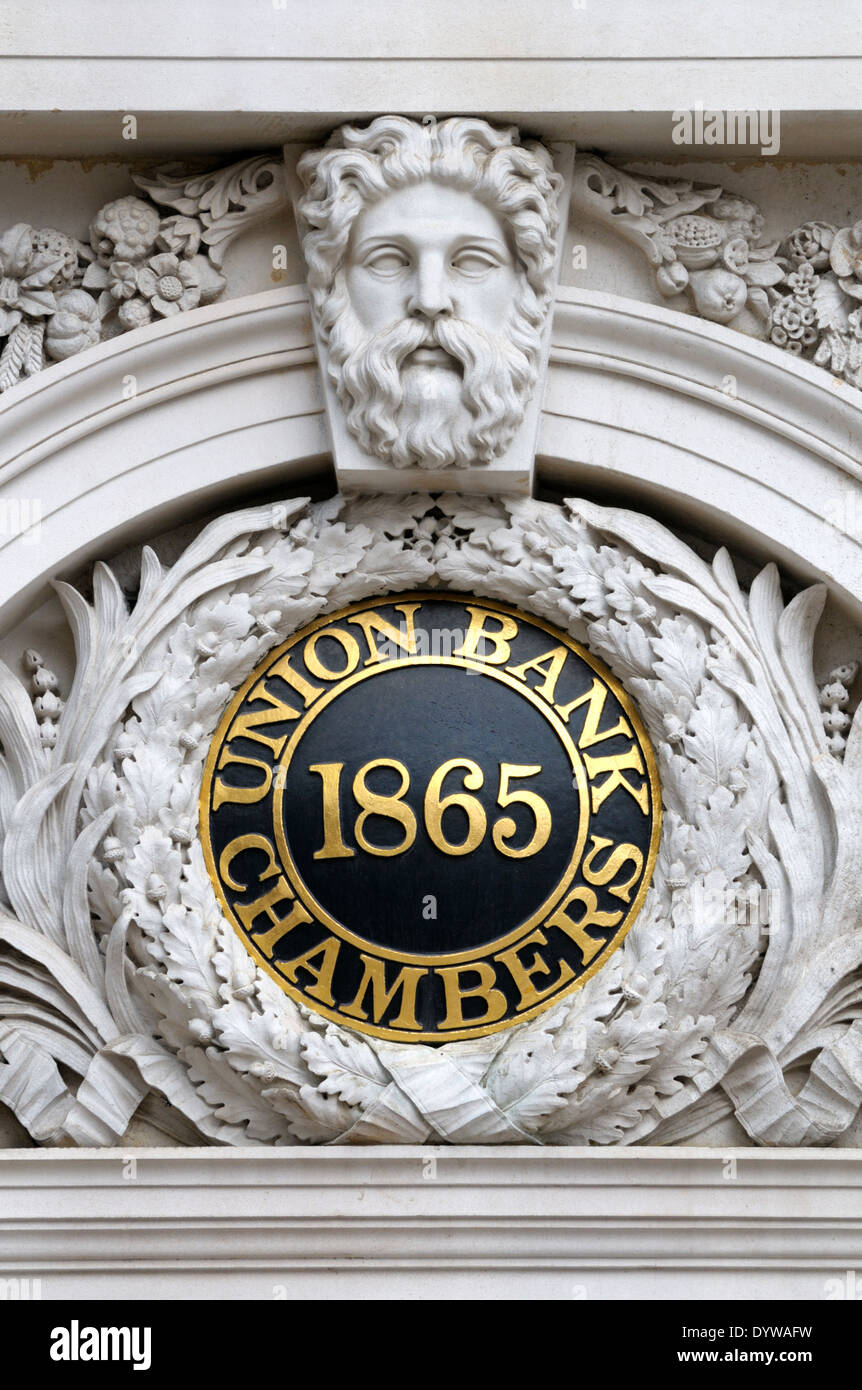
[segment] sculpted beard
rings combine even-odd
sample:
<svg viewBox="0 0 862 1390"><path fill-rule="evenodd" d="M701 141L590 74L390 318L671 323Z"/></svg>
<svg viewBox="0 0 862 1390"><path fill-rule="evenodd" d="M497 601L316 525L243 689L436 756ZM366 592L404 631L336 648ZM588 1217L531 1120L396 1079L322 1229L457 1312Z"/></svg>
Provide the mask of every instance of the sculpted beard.
<svg viewBox="0 0 862 1390"><path fill-rule="evenodd" d="M527 286L517 295L505 335L490 335L462 319L440 318L432 324L406 317L370 339L358 323L340 274L324 308L324 325L328 332L329 370L350 429L365 451L396 467L419 466L427 469L489 462L504 451L521 422L536 380L540 348L541 315ZM417 348L433 345L442 347L454 359L453 369L416 364L405 366L405 361Z"/></svg>

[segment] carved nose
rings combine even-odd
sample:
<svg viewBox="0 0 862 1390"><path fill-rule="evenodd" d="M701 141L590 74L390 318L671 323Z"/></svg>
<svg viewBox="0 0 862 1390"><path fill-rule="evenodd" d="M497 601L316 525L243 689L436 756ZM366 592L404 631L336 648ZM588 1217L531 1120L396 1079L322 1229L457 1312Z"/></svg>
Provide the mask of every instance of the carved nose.
<svg viewBox="0 0 862 1390"><path fill-rule="evenodd" d="M419 268L413 292L407 304L407 311L410 316L421 317L432 321L452 314L454 306L441 267L424 265Z"/></svg>

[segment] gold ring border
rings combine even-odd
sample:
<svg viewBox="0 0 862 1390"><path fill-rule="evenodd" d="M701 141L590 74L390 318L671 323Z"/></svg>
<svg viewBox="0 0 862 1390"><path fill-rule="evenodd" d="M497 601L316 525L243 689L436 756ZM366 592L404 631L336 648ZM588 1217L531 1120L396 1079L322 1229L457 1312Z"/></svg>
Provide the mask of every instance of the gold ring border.
<svg viewBox="0 0 862 1390"><path fill-rule="evenodd" d="M226 730L253 684L260 679L261 663L252 671L235 694L214 733L204 767L199 803L199 831L209 876L228 920L253 958L294 1001L345 1028L388 1041L441 1044L491 1035L535 1018L584 986L622 945L636 919L648 892L658 855L663 812L656 757L641 717L630 696L605 664L563 630L526 611L494 599L447 590L426 590L380 595L319 616L266 655L271 663L319 628L379 604L431 600L478 605L530 623L566 645L608 684L631 722L645 760L653 817L652 830L646 863L638 891L622 924L590 966L574 981L548 999L523 1012L492 1025L479 1025L442 1034L382 1028L359 1020L345 1022L343 1014L316 1001L310 1004L307 996L290 984L251 943L235 919L221 889L210 842L208 819L210 789L215 763Z"/></svg>

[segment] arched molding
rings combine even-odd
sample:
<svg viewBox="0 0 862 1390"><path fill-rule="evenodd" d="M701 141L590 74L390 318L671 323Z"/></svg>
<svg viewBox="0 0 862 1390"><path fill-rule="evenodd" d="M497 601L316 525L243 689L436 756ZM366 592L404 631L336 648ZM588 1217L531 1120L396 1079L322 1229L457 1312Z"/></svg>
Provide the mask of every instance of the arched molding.
<svg viewBox="0 0 862 1390"><path fill-rule="evenodd" d="M239 492L288 483L327 466L328 442L304 287L293 287L254 295L196 310L111 340L12 389L0 405L4 460L0 470L0 630L6 630L41 599L50 576L69 576L85 562L235 498ZM36 520L27 530L15 523Z"/></svg>
<svg viewBox="0 0 862 1390"><path fill-rule="evenodd" d="M0 471L0 629L6 631L43 597L50 576L71 574L86 561L264 487L291 486L328 465L328 441L304 287L295 286L209 306L109 341L16 387L0 403L4 458ZM856 441L862 439L862 394L787 354L711 323L612 295L563 289L558 295L539 443L539 476L570 491L609 489L670 519L677 518L753 553L776 558L802 579L824 579L850 611L862 618L862 504L856 509L853 482L862 479ZM22 517L41 517L29 531L15 528L16 507Z"/></svg>
<svg viewBox="0 0 862 1390"><path fill-rule="evenodd" d="M697 318L603 293L561 290L557 299L549 372L539 440L539 475L570 490L609 487L635 508L639 500L666 520L678 519L764 559L775 559L805 581L824 580L857 617L862 615L862 507L854 487L862 478L862 394L822 370L756 340Z"/></svg>

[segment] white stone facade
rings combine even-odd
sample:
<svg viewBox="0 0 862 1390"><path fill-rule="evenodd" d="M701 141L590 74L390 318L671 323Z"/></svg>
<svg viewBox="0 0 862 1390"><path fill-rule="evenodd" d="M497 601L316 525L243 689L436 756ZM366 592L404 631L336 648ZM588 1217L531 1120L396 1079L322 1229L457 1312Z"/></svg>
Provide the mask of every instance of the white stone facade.
<svg viewBox="0 0 862 1390"><path fill-rule="evenodd" d="M203 1276L217 1297L329 1296L348 1267L358 1297L491 1297L838 1297L829 1285L857 1263L862 1071L858 873L862 733L853 721L862 648L862 203L860 65L835 7L733 2L713 15L673 2L648 27L637 4L556 3L486 6L258 4L192 6L180 26L175 8L154 0L145 25L94 5L11 5L0 55L0 657L8 670L0 684L0 980L0 1271L50 1279L57 1295L186 1296ZM628 951L598 986L553 1029L521 1024L501 1072L495 1045L462 1065L453 1048L373 1047L273 1000L243 955L229 959L195 862L197 796L213 680L235 688L265 651L323 608L431 581L510 601L564 626L595 650L638 700L659 756L667 813L655 884ZM331 352L325 295L306 284L311 185L298 162L348 121L359 127L392 113L416 160L453 115L512 129L522 175L544 185L545 267L533 276L535 342L513 369L507 416L488 425L486 454L396 455L355 421ZM333 1058L352 1046L359 1086L333 1083ZM217 677L206 665L217 605L226 625ZM707 931L692 904L708 889L726 905ZM726 916L755 893L771 904L764 920ZM529 1066L542 1066L550 1100L533 1108ZM164 717L177 726L177 759L158 743ZM197 644L187 672L177 656L187 634ZM787 1229L803 1190L805 1219ZM170 1240L145 1233L154 1216Z"/></svg>

